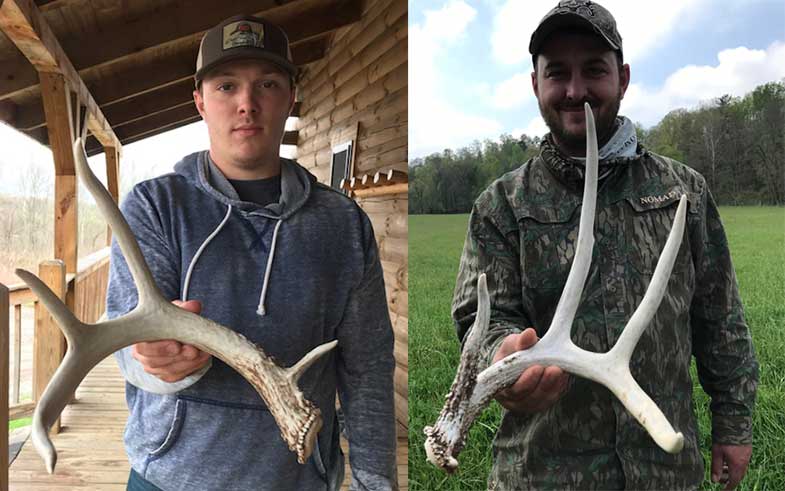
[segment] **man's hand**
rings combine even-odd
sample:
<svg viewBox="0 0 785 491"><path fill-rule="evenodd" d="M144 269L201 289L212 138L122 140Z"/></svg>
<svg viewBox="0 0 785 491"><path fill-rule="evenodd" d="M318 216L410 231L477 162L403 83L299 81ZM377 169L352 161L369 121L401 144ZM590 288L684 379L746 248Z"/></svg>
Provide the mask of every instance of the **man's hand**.
<svg viewBox="0 0 785 491"><path fill-rule="evenodd" d="M751 456L752 450L752 445L725 445L713 443L711 451L712 455L711 472L711 480L716 483L718 482L725 483L724 491L734 490L746 473ZM727 476L723 471L726 466Z"/></svg>
<svg viewBox="0 0 785 491"><path fill-rule="evenodd" d="M515 383L497 394L496 399L502 406L513 412L530 414L542 411L553 405L563 394L569 382L569 375L560 368L555 366L543 367L539 365L535 365L524 370ZM513 334L506 337L495 354L493 363L515 352L528 349L534 345L539 339L534 329L529 328L519 334Z"/></svg>
<svg viewBox="0 0 785 491"><path fill-rule="evenodd" d="M161 340L163 341L145 342L134 344L131 351L134 358L141 363L145 372L151 374L168 383L177 382L202 368L209 362L211 355L201 351L195 347L172 340ZM199 301L191 300L184 302L175 299L172 303L184 309L197 314L201 313L201 305Z"/></svg>

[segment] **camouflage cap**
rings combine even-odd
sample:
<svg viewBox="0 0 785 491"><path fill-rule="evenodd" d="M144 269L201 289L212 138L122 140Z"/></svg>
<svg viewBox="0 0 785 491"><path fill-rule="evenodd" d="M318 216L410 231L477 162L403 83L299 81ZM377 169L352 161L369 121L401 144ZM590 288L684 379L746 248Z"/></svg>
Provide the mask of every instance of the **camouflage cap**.
<svg viewBox="0 0 785 491"><path fill-rule="evenodd" d="M205 33L201 41L196 64L195 82L198 87L206 73L219 65L229 61L240 59L259 59L271 62L278 66L292 77L296 78L298 71L297 66L293 63L287 35L280 27L256 16L238 15L225 20Z"/></svg>
<svg viewBox="0 0 785 491"><path fill-rule="evenodd" d="M615 20L609 11L597 3L587 0L562 0L541 20L537 28L532 34L528 51L535 57L540 51L543 43L550 34L556 30L568 27L581 27L586 28L598 34L609 46L612 50L617 51L622 55L622 39L617 29Z"/></svg>

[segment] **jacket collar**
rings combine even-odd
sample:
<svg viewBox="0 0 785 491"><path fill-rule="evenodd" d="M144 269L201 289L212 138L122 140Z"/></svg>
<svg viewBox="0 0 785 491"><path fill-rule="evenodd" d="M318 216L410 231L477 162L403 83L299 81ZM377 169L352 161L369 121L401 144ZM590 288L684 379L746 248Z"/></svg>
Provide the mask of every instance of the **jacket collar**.
<svg viewBox="0 0 785 491"><path fill-rule="evenodd" d="M556 179L574 189L579 190L583 187L585 172L585 161L569 157L560 152L553 142L550 132L543 139L540 145L540 152L539 157L549 171ZM600 181L620 169L641 158L646 152L642 145L638 142L634 156L611 158L599 161L598 174Z"/></svg>
<svg viewBox="0 0 785 491"><path fill-rule="evenodd" d="M233 187L209 156L209 151L199 152L196 161L196 169L200 186L213 197L234 207L248 212L255 211L272 218L286 219L302 207L310 196L316 178L296 162L285 158L281 158L281 196L278 203L272 203L264 207L251 203L240 201L239 197Z"/></svg>

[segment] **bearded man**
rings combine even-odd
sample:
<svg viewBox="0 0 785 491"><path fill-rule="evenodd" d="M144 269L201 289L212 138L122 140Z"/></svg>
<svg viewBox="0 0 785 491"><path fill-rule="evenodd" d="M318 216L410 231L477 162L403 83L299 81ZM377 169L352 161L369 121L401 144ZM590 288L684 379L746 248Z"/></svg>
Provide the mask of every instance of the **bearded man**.
<svg viewBox="0 0 785 491"><path fill-rule="evenodd" d="M686 193L689 203L687 227L663 302L638 344L630 362L631 373L685 439L684 450L673 456L660 449L637 421L604 386L567 374L556 366L527 368L513 385L496 396L505 411L493 445L494 463L487 487L494 490L549 489L697 489L705 476L692 397L691 358L696 357L699 380L711 398L712 430L712 481L725 480L725 489L733 489L743 477L751 455L752 414L759 373L724 232L716 206L703 176L681 163L649 152L638 142L633 122L617 113L630 81L630 67L623 62L622 40L612 15L602 6L586 0L561 1L542 20L532 36L529 48L533 61L532 86L550 133L543 140L539 155L494 182L476 201L471 216L453 301L453 317L462 340L477 315L477 275L487 272L492 316L483 349L488 364L535 344L550 324L574 255L583 189L586 127L583 105L588 101L596 119L600 161L593 261L572 329L572 340L584 350L608 352L643 297L672 224L680 197Z"/></svg>

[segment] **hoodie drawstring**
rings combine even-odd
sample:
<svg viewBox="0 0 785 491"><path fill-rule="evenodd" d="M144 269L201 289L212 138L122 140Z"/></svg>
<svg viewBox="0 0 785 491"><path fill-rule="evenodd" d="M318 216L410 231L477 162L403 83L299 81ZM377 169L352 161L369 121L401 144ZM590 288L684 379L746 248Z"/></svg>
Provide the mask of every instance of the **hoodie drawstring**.
<svg viewBox="0 0 785 491"><path fill-rule="evenodd" d="M182 301L187 301L188 290L192 273L198 259L206 247L221 230L229 219L232 210L232 206L228 205L227 213L215 230L208 236L198 249L191 261L187 271L183 287L181 298Z"/></svg>
<svg viewBox="0 0 785 491"><path fill-rule="evenodd" d="M264 317L266 314L266 309L264 304L268 286L277 239L278 232L283 220L279 219L275 227L268 257L262 289L257 310L257 314Z"/></svg>
<svg viewBox="0 0 785 491"><path fill-rule="evenodd" d="M188 297L188 291L190 282L194 267L200 256L206 247L223 228L231 215L232 206L228 205L227 213L215 230L210 234L200 246L196 252L189 265L184 282L181 298L182 301L187 301ZM257 310L257 314L261 316L266 316L266 309L264 304L268 287L279 229L283 221L279 219L275 226L267 262L261 293Z"/></svg>

